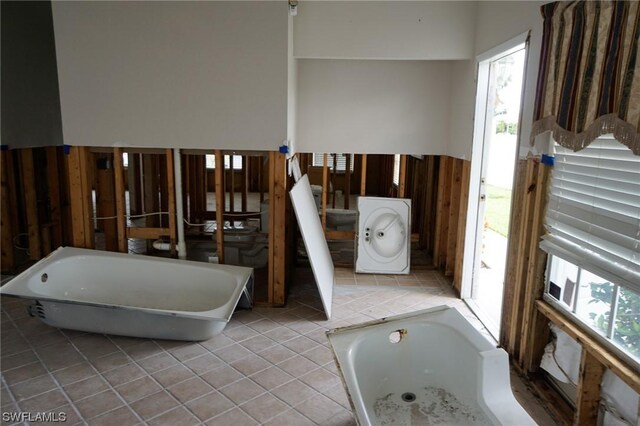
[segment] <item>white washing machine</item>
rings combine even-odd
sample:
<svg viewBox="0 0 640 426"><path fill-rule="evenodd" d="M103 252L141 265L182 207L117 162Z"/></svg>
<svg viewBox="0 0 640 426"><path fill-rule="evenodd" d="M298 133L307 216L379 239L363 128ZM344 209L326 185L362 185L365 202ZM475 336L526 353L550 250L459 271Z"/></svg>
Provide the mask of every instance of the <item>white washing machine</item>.
<svg viewBox="0 0 640 426"><path fill-rule="evenodd" d="M375 197L358 197L358 229L355 268L356 272L367 273L406 274L410 273L410 237L411 199L406 199Z"/></svg>

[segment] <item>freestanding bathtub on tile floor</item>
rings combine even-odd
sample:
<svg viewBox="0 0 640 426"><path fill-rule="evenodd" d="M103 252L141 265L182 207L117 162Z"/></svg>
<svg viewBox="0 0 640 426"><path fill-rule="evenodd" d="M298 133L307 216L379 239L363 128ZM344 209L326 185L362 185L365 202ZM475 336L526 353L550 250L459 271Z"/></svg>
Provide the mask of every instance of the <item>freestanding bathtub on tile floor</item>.
<svg viewBox="0 0 640 426"><path fill-rule="evenodd" d="M327 333L359 424L365 425L484 424L513 425L536 425L533 420L514 398L510 385L508 356L504 350L495 347L454 308L441 306L420 311L333 330Z"/></svg>
<svg viewBox="0 0 640 426"><path fill-rule="evenodd" d="M50 326L99 333L163 339L198 341L207 339L223 330L238 304L250 305L253 280L253 268L196 262L67 247L61 247L1 287L0 294L34 300L29 312Z"/></svg>

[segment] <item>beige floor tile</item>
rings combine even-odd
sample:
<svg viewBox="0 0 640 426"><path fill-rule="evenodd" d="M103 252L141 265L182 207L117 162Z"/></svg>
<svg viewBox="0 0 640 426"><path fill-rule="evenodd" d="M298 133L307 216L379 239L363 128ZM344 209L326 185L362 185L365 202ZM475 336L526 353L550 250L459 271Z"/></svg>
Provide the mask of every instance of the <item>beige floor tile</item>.
<svg viewBox="0 0 640 426"><path fill-rule="evenodd" d="M115 352L115 353L102 357L94 359L91 362L98 371L103 373L111 370L125 365L131 363L132 360L125 353L121 352Z"/></svg>
<svg viewBox="0 0 640 426"><path fill-rule="evenodd" d="M126 426L140 424L140 420L133 412L130 408L126 406L121 407L103 414L94 418L90 422L91 426Z"/></svg>
<svg viewBox="0 0 640 426"><path fill-rule="evenodd" d="M324 392L324 391L333 387L341 383L341 379L334 374L328 371L323 368L319 368L299 377L299 380L315 389L320 392Z"/></svg>
<svg viewBox="0 0 640 426"><path fill-rule="evenodd" d="M81 363L65 369L58 370L52 374L56 379L60 385L64 386L75 382L83 380L96 375L96 372L89 363Z"/></svg>
<svg viewBox="0 0 640 426"><path fill-rule="evenodd" d="M260 395L266 391L263 388L251 380L245 378L240 380L220 389L220 392L236 404L241 404Z"/></svg>
<svg viewBox="0 0 640 426"><path fill-rule="evenodd" d="M234 403L218 392L213 392L200 398L191 401L184 405L202 421L205 421L226 411L234 407Z"/></svg>
<svg viewBox="0 0 640 426"><path fill-rule="evenodd" d="M131 403L149 395L153 394L161 390L161 388L153 379L148 376L145 376L114 388L127 403Z"/></svg>
<svg viewBox="0 0 640 426"><path fill-rule="evenodd" d="M180 406L159 416L156 417L147 423L151 426L164 426L168 425L175 426L190 426L199 424L199 420L184 407Z"/></svg>
<svg viewBox="0 0 640 426"><path fill-rule="evenodd" d="M51 371L53 371L71 366L84 361L84 359L71 343L67 342L41 348L37 348L36 352L43 364Z"/></svg>
<svg viewBox="0 0 640 426"><path fill-rule="evenodd" d="M317 368L318 366L317 364L300 355L297 355L278 364L277 366L291 375L295 377L299 377L304 374L308 372Z"/></svg>
<svg viewBox="0 0 640 426"><path fill-rule="evenodd" d="M225 347L235 343L235 341L229 338L223 334L220 334L213 337L208 340L199 343L203 346L203 347L210 351L214 351Z"/></svg>
<svg viewBox="0 0 640 426"><path fill-rule="evenodd" d="M66 385L64 389L67 394L74 402L87 397L104 391L108 389L108 385L104 379L97 375L92 376L92 377Z"/></svg>
<svg viewBox="0 0 640 426"><path fill-rule="evenodd" d="M259 356L254 354L252 354L246 357L245 357L240 360L230 363L231 366L246 376L249 376L255 373L265 369L272 365L270 363Z"/></svg>
<svg viewBox="0 0 640 426"><path fill-rule="evenodd" d="M72 342L79 351L89 359L93 359L119 351L119 350L108 338L103 335L93 334L87 334L72 339Z"/></svg>
<svg viewBox="0 0 640 426"><path fill-rule="evenodd" d="M223 334L229 338L237 342L240 342L250 338L259 335L256 331L244 325L239 325L239 326L224 330Z"/></svg>
<svg viewBox="0 0 640 426"><path fill-rule="evenodd" d="M32 350L27 350L11 355L7 356L3 356L0 361L0 367L3 372L26 365L32 363L37 362L38 360L35 354Z"/></svg>
<svg viewBox="0 0 640 426"><path fill-rule="evenodd" d="M75 403L76 408L77 408L82 416L87 420L124 405L123 401L111 390L108 390L84 399Z"/></svg>
<svg viewBox="0 0 640 426"><path fill-rule="evenodd" d="M274 364L279 363L296 355L296 353L285 347L278 344L258 353L259 356Z"/></svg>
<svg viewBox="0 0 640 426"><path fill-rule="evenodd" d="M304 336L300 336L284 342L281 344L297 353L302 353L314 348L319 345L318 343Z"/></svg>
<svg viewBox="0 0 640 426"><path fill-rule="evenodd" d="M256 420L261 424L289 409L289 407L281 401L268 393L262 395L240 406L240 408Z"/></svg>
<svg viewBox="0 0 640 426"><path fill-rule="evenodd" d="M260 335L248 339L244 341L240 342L241 346L242 346L255 353L266 349L275 345L277 343L270 338Z"/></svg>
<svg viewBox="0 0 640 426"><path fill-rule="evenodd" d="M183 404L191 400L207 394L214 391L214 388L199 377L194 377L170 387L167 390L177 399Z"/></svg>
<svg viewBox="0 0 640 426"><path fill-rule="evenodd" d="M111 385L115 387L129 382L144 376L147 373L135 364L131 363L126 365L125 365L109 371L103 374L103 376Z"/></svg>
<svg viewBox="0 0 640 426"><path fill-rule="evenodd" d="M327 347L323 345L319 345L310 350L303 353L301 355L309 359L319 365L323 365L334 361L334 357L332 351Z"/></svg>
<svg viewBox="0 0 640 426"><path fill-rule="evenodd" d="M43 365L39 361L34 363L28 364L2 373L3 377L10 386L14 385L23 381L31 379L47 374L47 372Z"/></svg>
<svg viewBox="0 0 640 426"><path fill-rule="evenodd" d="M294 379L292 376L275 366L270 367L250 376L251 379L266 389L273 389Z"/></svg>
<svg viewBox="0 0 640 426"><path fill-rule="evenodd" d="M57 387L56 383L53 380L50 375L46 374L36 378L28 380L12 386L12 391L16 401L21 401L49 391Z"/></svg>
<svg viewBox="0 0 640 426"><path fill-rule="evenodd" d="M271 393L291 406L295 406L305 400L320 395L317 391L298 380L294 380L271 390Z"/></svg>
<svg viewBox="0 0 640 426"><path fill-rule="evenodd" d="M186 366L198 375L203 374L219 366L223 363L218 357L212 354L207 352L207 353L198 357L189 360L184 362L185 367Z"/></svg>
<svg viewBox="0 0 640 426"><path fill-rule="evenodd" d="M297 411L298 411L316 423L322 423L344 410L340 405L323 395L318 395L318 396L308 399L295 406Z"/></svg>
<svg viewBox="0 0 640 426"><path fill-rule="evenodd" d="M266 422L264 426L311 426L315 424L310 420L292 408L286 411Z"/></svg>
<svg viewBox="0 0 640 426"><path fill-rule="evenodd" d="M142 419L146 421L165 412L170 410L178 405L178 402L165 391L161 391L150 395L131 404L130 406Z"/></svg>
<svg viewBox="0 0 640 426"><path fill-rule="evenodd" d="M194 373L182 364L178 364L163 370L157 372L152 375L162 386L167 387L174 385L190 378L195 377L195 373Z"/></svg>
<svg viewBox="0 0 640 426"><path fill-rule="evenodd" d="M174 357L166 353L161 353L139 361L138 363L147 373L151 374L175 365L179 362L174 358Z"/></svg>
<svg viewBox="0 0 640 426"><path fill-rule="evenodd" d="M233 368L225 364L215 369L201 375L200 377L212 386L217 389L219 389L223 387L233 383L245 377L245 376Z"/></svg>
<svg viewBox="0 0 640 426"><path fill-rule="evenodd" d="M206 424L209 426L250 426L259 425L256 421L247 414L237 407L233 409L228 411L209 420Z"/></svg>
<svg viewBox="0 0 640 426"><path fill-rule="evenodd" d="M299 336L299 333L285 326L279 326L263 334L276 342L281 343Z"/></svg>
<svg viewBox="0 0 640 426"><path fill-rule="evenodd" d="M171 349L168 351L178 360L183 362L202 355L208 353L207 349L196 343L191 343L186 345Z"/></svg>
<svg viewBox="0 0 640 426"><path fill-rule="evenodd" d="M265 333L270 331L280 326L279 324L267 318L265 318L251 323L247 326L259 333Z"/></svg>
<svg viewBox="0 0 640 426"><path fill-rule="evenodd" d="M160 353L164 352L162 348L153 341L149 340L140 339L141 341L140 343L124 348L124 352L125 352L133 359L138 361Z"/></svg>
<svg viewBox="0 0 640 426"><path fill-rule="evenodd" d="M238 344L234 344L215 351L213 353L224 361L227 362L234 362L253 353L242 346Z"/></svg>
<svg viewBox="0 0 640 426"><path fill-rule="evenodd" d="M33 412L42 411L49 411L67 404L68 402L63 393L58 389L54 389L28 399L18 402L18 404L23 411L29 411Z"/></svg>

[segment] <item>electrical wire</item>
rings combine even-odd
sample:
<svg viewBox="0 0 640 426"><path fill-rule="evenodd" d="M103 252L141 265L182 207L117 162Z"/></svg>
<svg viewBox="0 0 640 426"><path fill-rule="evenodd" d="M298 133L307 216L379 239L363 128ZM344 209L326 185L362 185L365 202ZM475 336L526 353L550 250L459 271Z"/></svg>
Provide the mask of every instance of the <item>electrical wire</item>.
<svg viewBox="0 0 640 426"><path fill-rule="evenodd" d="M126 216L124 217L128 220L157 215L169 214L169 212L165 212L159 211L161 212L155 212L136 215L132 215ZM99 217L94 216L91 220L109 220L116 219L120 216L116 215L115 216Z"/></svg>

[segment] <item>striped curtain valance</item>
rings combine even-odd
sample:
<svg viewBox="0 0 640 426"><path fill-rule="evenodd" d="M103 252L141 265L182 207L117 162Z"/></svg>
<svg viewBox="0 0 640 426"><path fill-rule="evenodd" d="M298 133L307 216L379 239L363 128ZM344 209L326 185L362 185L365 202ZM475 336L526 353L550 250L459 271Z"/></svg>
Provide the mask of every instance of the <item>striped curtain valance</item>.
<svg viewBox="0 0 640 426"><path fill-rule="evenodd" d="M552 131L554 140L561 145L576 151L587 146L599 136L612 133L616 139L631 149L636 155L640 155L640 61L638 49L640 30L640 1L585 1L552 2L541 7L544 22L542 44L531 140L537 135L546 131Z"/></svg>

